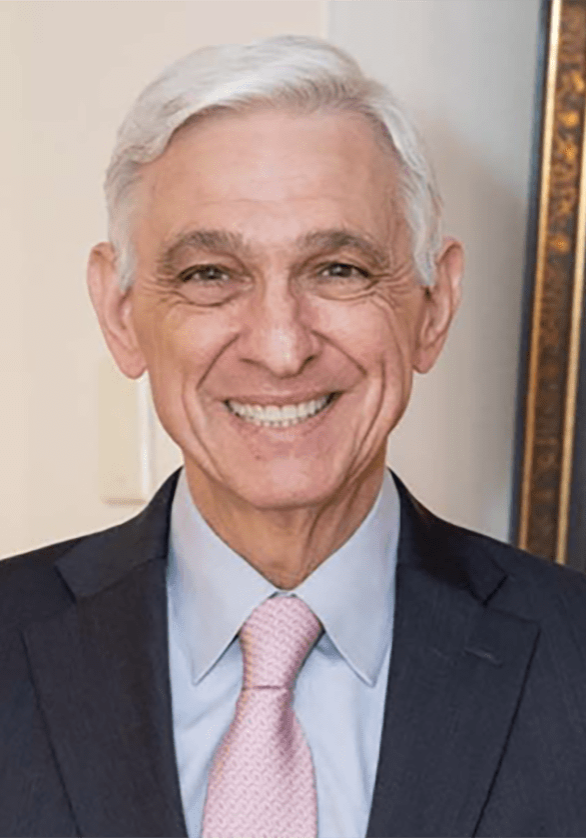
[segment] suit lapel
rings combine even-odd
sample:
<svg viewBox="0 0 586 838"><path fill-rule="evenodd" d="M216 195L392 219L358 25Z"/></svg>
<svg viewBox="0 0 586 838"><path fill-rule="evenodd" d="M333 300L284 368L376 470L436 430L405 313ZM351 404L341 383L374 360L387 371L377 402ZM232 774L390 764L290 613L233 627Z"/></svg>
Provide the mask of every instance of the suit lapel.
<svg viewBox="0 0 586 838"><path fill-rule="evenodd" d="M458 531L417 508L401 485L402 500L401 530L398 563L394 639L380 752L368 836L450 836L474 834L499 763L520 697L538 631L536 625L491 608L487 602L506 576L488 555L483 556L481 542L472 554L469 534L463 538Z"/></svg>
<svg viewBox="0 0 586 838"><path fill-rule="evenodd" d="M169 509L175 481L166 484L143 515L116 530L84 540L59 563L59 569L75 598L70 608L47 620L30 625L25 632L25 642L41 708L79 832L84 835L171 836L186 835L174 751L168 666L165 570Z"/></svg>

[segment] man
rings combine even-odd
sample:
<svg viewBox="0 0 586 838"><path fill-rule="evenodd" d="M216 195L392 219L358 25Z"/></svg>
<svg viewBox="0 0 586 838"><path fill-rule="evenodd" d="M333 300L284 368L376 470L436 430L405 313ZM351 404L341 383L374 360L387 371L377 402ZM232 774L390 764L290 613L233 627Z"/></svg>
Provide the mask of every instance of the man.
<svg viewBox="0 0 586 838"><path fill-rule="evenodd" d="M386 439L407 406L414 371L427 372L437 360L459 301L462 253L459 243L439 236L439 201L416 135L388 91L364 77L352 59L322 41L282 37L247 46L204 49L174 64L140 96L120 130L106 182L111 240L92 249L88 273L90 294L109 347L123 373L134 378L148 372L160 421L183 451L185 468L168 480L142 515L119 527L12 559L0 566L1 835L86 835L329 838L404 835L586 835L586 584L581 577L439 520L422 508L385 468Z"/></svg>

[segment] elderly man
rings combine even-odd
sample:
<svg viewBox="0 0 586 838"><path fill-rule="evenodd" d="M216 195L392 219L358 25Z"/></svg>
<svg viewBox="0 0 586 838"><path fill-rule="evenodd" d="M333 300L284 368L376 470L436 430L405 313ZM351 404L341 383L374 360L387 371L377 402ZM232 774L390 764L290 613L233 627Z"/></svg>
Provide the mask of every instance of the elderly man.
<svg viewBox="0 0 586 838"><path fill-rule="evenodd" d="M586 583L581 577L439 520L422 508L385 468L386 440L407 406L414 371L425 373L436 362L458 303L463 251L456 241L439 237L439 201L418 138L387 89L365 78L350 57L321 41L284 37L253 44L200 50L173 65L140 96L122 126L106 179L111 241L95 246L89 259L89 289L106 341L122 372L133 379L148 371L160 420L184 453L184 470L170 478L140 516L119 527L12 559L0 567L0 701L1 715L0 831L1 835L200 836L208 838L350 838L399 835L586 835Z"/></svg>

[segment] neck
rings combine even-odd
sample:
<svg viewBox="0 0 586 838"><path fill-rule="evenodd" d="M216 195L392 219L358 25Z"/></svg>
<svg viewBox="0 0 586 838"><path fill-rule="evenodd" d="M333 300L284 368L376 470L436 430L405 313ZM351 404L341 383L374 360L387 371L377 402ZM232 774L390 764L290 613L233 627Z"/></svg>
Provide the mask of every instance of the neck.
<svg viewBox="0 0 586 838"><path fill-rule="evenodd" d="M196 467L186 464L186 476L192 498L206 521L221 539L278 588L289 590L295 588L346 541L360 525L372 507L380 489L384 472L384 452L356 481L342 487L330 498L319 504L288 509L262 509L252 506L211 480Z"/></svg>

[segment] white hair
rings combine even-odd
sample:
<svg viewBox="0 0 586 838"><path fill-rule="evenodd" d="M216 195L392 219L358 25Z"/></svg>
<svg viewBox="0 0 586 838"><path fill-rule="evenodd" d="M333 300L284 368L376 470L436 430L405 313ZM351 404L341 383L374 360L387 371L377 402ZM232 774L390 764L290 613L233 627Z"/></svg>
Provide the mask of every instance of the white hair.
<svg viewBox="0 0 586 838"><path fill-rule="evenodd" d="M320 39L296 36L278 36L249 44L206 47L195 51L173 63L139 95L120 127L105 181L110 239L116 252L121 287L125 290L132 284L135 260L130 237L134 193L142 165L162 155L176 131L188 122L216 111L239 110L256 106L274 106L309 113L323 109L335 109L363 114L383 133L387 144L393 148L400 166L405 216L410 232L413 258L420 280L428 285L433 283L435 258L441 244L441 203L432 170L417 132L394 97L385 86L366 77L355 60L341 50Z"/></svg>

